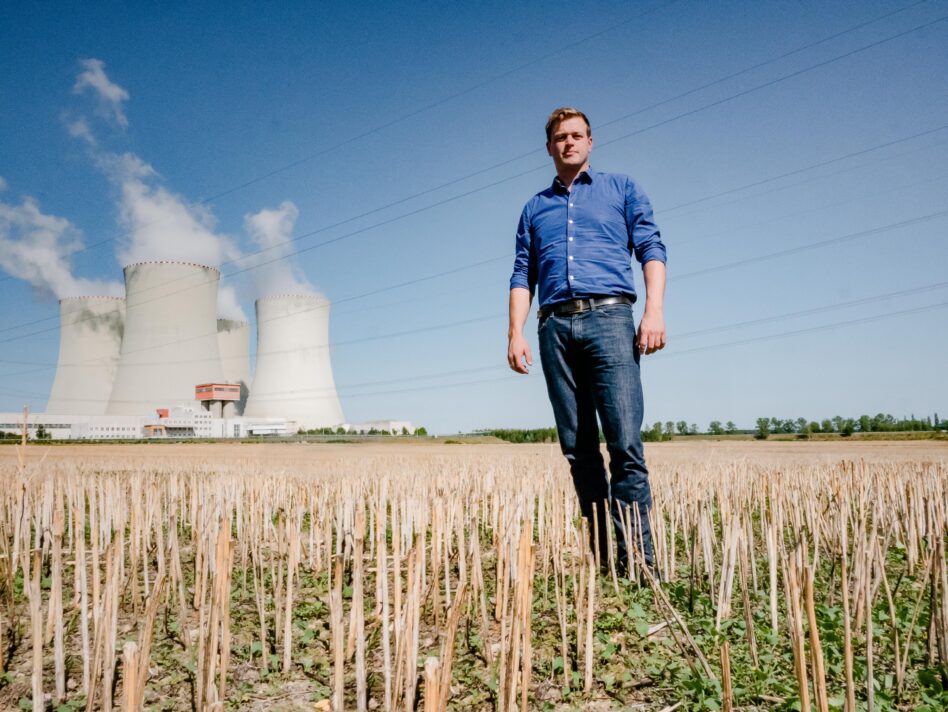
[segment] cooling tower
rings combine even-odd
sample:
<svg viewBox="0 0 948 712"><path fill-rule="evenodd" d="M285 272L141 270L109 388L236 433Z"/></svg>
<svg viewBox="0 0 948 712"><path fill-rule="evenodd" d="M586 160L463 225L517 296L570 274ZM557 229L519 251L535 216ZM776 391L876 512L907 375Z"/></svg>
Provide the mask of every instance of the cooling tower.
<svg viewBox="0 0 948 712"><path fill-rule="evenodd" d="M194 402L196 384L220 382L223 378L217 334L217 295L219 271L211 267L181 262L164 261L138 263L125 267L126 303L126 319L120 359L107 411L111 415L152 415L156 408Z"/></svg>
<svg viewBox="0 0 948 712"><path fill-rule="evenodd" d="M295 422L300 430L339 425L344 419L334 384L329 351L329 322L330 302L323 297L304 295L275 295L258 299L256 303L257 329L257 349L255 373L245 411L247 417L282 417Z"/></svg>
<svg viewBox="0 0 948 712"><path fill-rule="evenodd" d="M217 323L219 348L224 379L228 383L239 383L241 397L235 404L237 414L242 414L248 397L250 378L249 346L250 338L250 322L218 318Z"/></svg>
<svg viewBox="0 0 948 712"><path fill-rule="evenodd" d="M46 409L48 414L103 415L106 411L120 355L125 313L125 299L117 297L84 296L60 299L60 347L56 374Z"/></svg>

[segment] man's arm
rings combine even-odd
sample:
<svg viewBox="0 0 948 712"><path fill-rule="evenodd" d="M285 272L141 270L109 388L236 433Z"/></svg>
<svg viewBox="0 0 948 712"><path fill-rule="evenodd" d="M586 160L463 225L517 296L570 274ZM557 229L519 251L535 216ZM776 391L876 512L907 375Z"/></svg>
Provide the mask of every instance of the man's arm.
<svg viewBox="0 0 948 712"><path fill-rule="evenodd" d="M532 363L532 357L529 345L523 335L523 328L528 316L532 299L529 288L514 287L510 289L509 312L508 349L507 357L510 368L518 373L527 374Z"/></svg>
<svg viewBox="0 0 948 712"><path fill-rule="evenodd" d="M666 336L663 312L663 305L666 277L666 264L659 260L650 260L643 265L643 271L646 293L646 298L644 312L639 324L638 337L638 344L640 353L648 355L664 348L666 341Z"/></svg>

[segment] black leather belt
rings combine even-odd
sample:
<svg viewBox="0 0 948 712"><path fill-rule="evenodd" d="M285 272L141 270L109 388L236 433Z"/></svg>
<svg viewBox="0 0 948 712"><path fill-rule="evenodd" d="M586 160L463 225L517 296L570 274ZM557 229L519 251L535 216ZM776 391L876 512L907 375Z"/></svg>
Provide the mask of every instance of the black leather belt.
<svg viewBox="0 0 948 712"><path fill-rule="evenodd" d="M543 318L552 315L566 315L578 313L595 309L602 306L620 303L632 304L633 300L626 296L620 295L618 296L611 296L576 299L558 303L541 308L538 312L538 318Z"/></svg>

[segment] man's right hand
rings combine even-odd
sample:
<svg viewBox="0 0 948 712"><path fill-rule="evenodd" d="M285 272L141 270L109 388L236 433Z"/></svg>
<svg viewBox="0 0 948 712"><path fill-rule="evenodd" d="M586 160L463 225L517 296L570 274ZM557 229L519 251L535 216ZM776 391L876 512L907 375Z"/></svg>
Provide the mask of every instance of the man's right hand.
<svg viewBox="0 0 948 712"><path fill-rule="evenodd" d="M509 365L511 369L518 373L525 374L529 374L529 367L532 366L532 354L528 343L522 333L511 334L509 339L507 356Z"/></svg>

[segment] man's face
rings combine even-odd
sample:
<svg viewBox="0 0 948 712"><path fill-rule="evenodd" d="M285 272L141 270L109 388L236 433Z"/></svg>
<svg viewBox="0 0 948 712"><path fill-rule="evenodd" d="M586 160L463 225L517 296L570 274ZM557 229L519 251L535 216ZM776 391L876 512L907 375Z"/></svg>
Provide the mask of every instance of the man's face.
<svg viewBox="0 0 948 712"><path fill-rule="evenodd" d="M558 171L564 168L583 168L587 163L592 147L592 140L585 122L582 118L577 116L564 119L553 130L547 149Z"/></svg>

